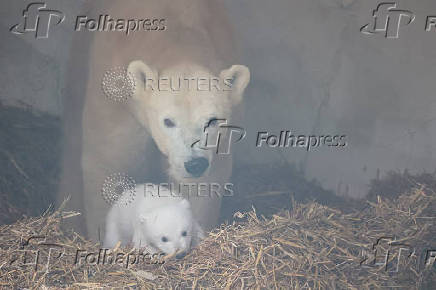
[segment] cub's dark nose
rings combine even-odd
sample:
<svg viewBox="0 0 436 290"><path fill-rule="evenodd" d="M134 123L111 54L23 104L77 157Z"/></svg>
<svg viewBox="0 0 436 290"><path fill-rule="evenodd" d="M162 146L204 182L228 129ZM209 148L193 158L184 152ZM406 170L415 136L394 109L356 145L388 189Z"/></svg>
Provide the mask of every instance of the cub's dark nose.
<svg viewBox="0 0 436 290"><path fill-rule="evenodd" d="M187 254L186 252L182 252L182 253L176 255L176 259L180 259L184 258Z"/></svg>
<svg viewBox="0 0 436 290"><path fill-rule="evenodd" d="M209 165L209 163L207 159L203 157L198 157L200 158L195 158L190 160L190 161L184 163L185 168L188 173L195 177L199 177L200 176L205 172Z"/></svg>

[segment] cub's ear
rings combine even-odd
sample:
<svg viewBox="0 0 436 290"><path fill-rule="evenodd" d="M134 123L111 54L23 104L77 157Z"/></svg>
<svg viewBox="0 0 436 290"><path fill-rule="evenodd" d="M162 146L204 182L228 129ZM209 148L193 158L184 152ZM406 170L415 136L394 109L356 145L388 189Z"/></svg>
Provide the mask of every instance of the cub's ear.
<svg viewBox="0 0 436 290"><path fill-rule="evenodd" d="M231 83L231 87L229 91L231 99L234 105L235 105L241 102L245 88L246 88L250 80L250 73L249 69L245 66L241 65L234 65L227 69L220 72L220 78L226 83Z"/></svg>
<svg viewBox="0 0 436 290"><path fill-rule="evenodd" d="M155 222L157 218L157 216L156 212L152 211L151 212L145 213L140 214L138 218L138 219L141 224L145 224L149 222Z"/></svg>
<svg viewBox="0 0 436 290"><path fill-rule="evenodd" d="M180 205L183 207L181 208L190 209L190 204L188 200L184 199L183 198L180 202Z"/></svg>
<svg viewBox="0 0 436 290"><path fill-rule="evenodd" d="M156 77L158 73L140 60L135 60L130 63L127 70L129 74L133 76L135 80L135 85L134 96L135 98L139 97L144 94L145 91L150 91L154 89L154 84L157 80Z"/></svg>
<svg viewBox="0 0 436 290"><path fill-rule="evenodd" d="M140 220L138 221L142 224L144 224L147 220L148 216L147 218L147 214L140 214L138 219Z"/></svg>

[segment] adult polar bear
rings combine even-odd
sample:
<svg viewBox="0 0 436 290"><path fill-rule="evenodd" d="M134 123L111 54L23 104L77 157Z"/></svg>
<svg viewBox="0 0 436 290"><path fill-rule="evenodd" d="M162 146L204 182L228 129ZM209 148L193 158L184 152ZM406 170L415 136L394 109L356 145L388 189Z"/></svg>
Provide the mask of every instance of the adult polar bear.
<svg viewBox="0 0 436 290"><path fill-rule="evenodd" d="M230 120L234 107L241 101L243 92L249 81L250 73L246 66L234 65L237 53L232 40L231 29L226 18L226 11L219 1L187 0L163 0L157 1L140 0L118 1L89 1L85 10L86 15L97 20L100 14L110 15L113 19L137 19L152 18L165 19L166 30L129 32L129 36L122 32L110 31L79 32L72 49L71 67L65 102L65 142L62 178L58 201L71 194L70 208L84 212L87 236L98 240L103 234L105 216L109 208L100 194L105 177L118 172L133 176L137 182L149 182L158 163L152 142L156 144L166 165L169 181L177 183L213 183L223 184L229 179L231 172L231 156L213 154L212 150L204 150L190 146L203 135L203 128L208 121L215 118ZM143 78L156 79L161 76L172 77L218 77L222 79L233 79L231 90L182 90L178 91L146 90ZM116 67L128 67L128 71L136 78L134 96L125 103L116 103L104 98L101 84L104 73ZM217 195L190 197L194 216L205 229L209 229L217 223L221 200ZM84 232L80 227L84 220L72 225Z"/></svg>

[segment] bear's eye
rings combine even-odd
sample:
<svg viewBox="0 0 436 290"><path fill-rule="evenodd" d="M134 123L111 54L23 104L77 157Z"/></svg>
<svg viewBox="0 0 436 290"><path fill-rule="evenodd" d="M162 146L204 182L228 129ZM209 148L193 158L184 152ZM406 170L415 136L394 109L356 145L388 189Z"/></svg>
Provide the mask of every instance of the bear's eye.
<svg viewBox="0 0 436 290"><path fill-rule="evenodd" d="M175 127L175 123L170 119L166 118L164 120L164 125L169 128L171 128Z"/></svg>
<svg viewBox="0 0 436 290"><path fill-rule="evenodd" d="M187 235L187 231L183 231L181 235L184 237L188 236Z"/></svg>
<svg viewBox="0 0 436 290"><path fill-rule="evenodd" d="M209 127L215 127L218 123L218 119L215 117L213 117L209 119L208 124Z"/></svg>
<svg viewBox="0 0 436 290"><path fill-rule="evenodd" d="M162 242L168 242L168 238L164 236L161 238Z"/></svg>

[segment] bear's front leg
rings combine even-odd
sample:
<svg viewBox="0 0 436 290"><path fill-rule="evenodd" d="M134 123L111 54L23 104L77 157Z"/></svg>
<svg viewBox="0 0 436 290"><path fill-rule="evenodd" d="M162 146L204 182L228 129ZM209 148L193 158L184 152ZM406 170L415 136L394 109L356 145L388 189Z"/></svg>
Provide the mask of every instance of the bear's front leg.
<svg viewBox="0 0 436 290"><path fill-rule="evenodd" d="M83 178L83 201L88 237L95 241L99 241L103 237L105 229L104 225L106 216L110 206L105 200L102 195L102 189L107 177L118 173L129 176L135 179L135 175L131 174L137 171L138 163L143 162L143 153L146 149L147 135L144 130L138 126L137 122L118 107L103 99L95 98L91 99L89 106L85 108L83 120L82 157L81 162ZM140 173L146 176L146 171Z"/></svg>
<svg viewBox="0 0 436 290"><path fill-rule="evenodd" d="M106 226L104 243L104 247L109 248L113 248L121 239L119 228L117 221L118 215L116 215L112 210L108 215L106 222Z"/></svg>
<svg viewBox="0 0 436 290"><path fill-rule="evenodd" d="M194 221L193 226L192 238L191 242L191 246L194 247L196 246L204 239L205 235L203 230L197 221Z"/></svg>
<svg viewBox="0 0 436 290"><path fill-rule="evenodd" d="M86 161L84 161L83 173L84 183L84 217L85 215L87 233L89 238L94 241L101 241L105 232L105 219L106 215L109 210L109 204L105 202L101 194L101 188L107 174L108 173L98 168L94 169L89 167L86 163L95 161L88 157Z"/></svg>
<svg viewBox="0 0 436 290"><path fill-rule="evenodd" d="M141 244L145 242L142 239L142 234L140 230L136 227L135 227L132 239L132 244L134 248L139 249L141 248Z"/></svg>

